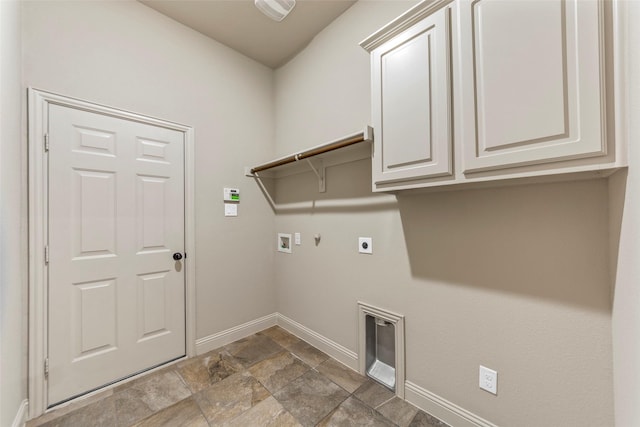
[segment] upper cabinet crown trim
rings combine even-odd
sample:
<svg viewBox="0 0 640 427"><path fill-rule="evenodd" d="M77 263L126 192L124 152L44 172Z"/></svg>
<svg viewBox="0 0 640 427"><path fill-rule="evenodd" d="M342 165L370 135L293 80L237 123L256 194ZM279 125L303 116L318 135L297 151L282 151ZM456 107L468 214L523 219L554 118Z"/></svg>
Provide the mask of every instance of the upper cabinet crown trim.
<svg viewBox="0 0 640 427"><path fill-rule="evenodd" d="M362 41L358 44L369 52L380 46L389 40L400 34L437 10L453 2L453 0L435 0L431 2L427 1L421 2Z"/></svg>

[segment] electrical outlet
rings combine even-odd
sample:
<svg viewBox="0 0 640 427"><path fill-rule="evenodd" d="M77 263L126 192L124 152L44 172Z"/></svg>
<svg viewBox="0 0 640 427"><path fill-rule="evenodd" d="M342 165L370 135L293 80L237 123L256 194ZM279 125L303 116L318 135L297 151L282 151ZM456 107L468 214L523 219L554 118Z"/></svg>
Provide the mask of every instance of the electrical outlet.
<svg viewBox="0 0 640 427"><path fill-rule="evenodd" d="M358 249L359 253L368 254L372 254L372 238L370 237L359 237L358 242Z"/></svg>
<svg viewBox="0 0 640 427"><path fill-rule="evenodd" d="M479 387L484 390L489 392L497 396L497 372L484 366L480 365L479 372Z"/></svg>

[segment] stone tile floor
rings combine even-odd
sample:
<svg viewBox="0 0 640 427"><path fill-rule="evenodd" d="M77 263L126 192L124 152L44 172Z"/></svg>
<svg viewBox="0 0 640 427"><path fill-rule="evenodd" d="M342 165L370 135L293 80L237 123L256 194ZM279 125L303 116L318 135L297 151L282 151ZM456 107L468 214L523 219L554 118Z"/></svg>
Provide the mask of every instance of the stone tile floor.
<svg viewBox="0 0 640 427"><path fill-rule="evenodd" d="M179 362L91 397L53 411L27 423L27 427L154 426L230 426L247 427L278 426L353 426L448 427L444 423L396 397L388 389L342 365L325 354L281 328L276 326L200 356Z"/></svg>

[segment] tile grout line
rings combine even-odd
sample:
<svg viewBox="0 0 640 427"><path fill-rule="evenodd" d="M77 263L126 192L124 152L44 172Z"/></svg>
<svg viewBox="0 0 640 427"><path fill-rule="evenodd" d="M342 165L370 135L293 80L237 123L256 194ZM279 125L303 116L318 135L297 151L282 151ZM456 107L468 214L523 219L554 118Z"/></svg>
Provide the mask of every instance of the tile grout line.
<svg viewBox="0 0 640 427"><path fill-rule="evenodd" d="M314 425L316 427L328 416L332 413L336 411L345 401L351 397L351 394L347 394L347 396L334 407L321 417L319 421Z"/></svg>
<svg viewBox="0 0 640 427"><path fill-rule="evenodd" d="M396 397L395 395L384 401L375 407L373 409L377 410L382 406L394 399Z"/></svg>
<svg viewBox="0 0 640 427"><path fill-rule="evenodd" d="M338 388L346 393L345 397L332 409L322 416L322 418L315 424L316 426L338 409L348 400L352 398L374 411L387 422L397 426L398 424L378 411L383 406L393 400L396 396L392 396L375 406L371 406L359 398L356 393L365 383L359 385L351 392L353 385L347 381L348 389L332 379L331 375L335 374L337 379L342 379L339 373L333 372L330 367L324 369L327 373L321 372L319 368L329 360L334 360L330 356L314 366L308 363L304 359L293 352L292 350L296 345L283 346L279 341L266 334L261 334L257 333L253 335L261 335L269 341L276 345L280 350L272 354L270 353L266 358L256 361L251 365L245 367L243 363L241 370L235 373L246 372L267 391L268 395L263 401L271 397L291 416L298 422L301 422L293 413L287 410L266 386L266 385L251 373L250 368L255 365L264 361L282 352L286 352L295 360L308 367L307 371L289 380L289 383L297 380L303 376L308 372L314 372L319 375ZM198 413L202 416L208 426L217 425L209 420L205 412L205 408L201 406L195 396L199 393L193 392L198 388L194 386L193 390L191 384L181 369L187 366L179 367L177 363L167 368L170 369L156 371L152 374L171 373L178 376L179 383L189 392L189 396L166 407L156 411L137 421L139 423L150 418L172 406L176 405L185 400L190 399L195 403L198 409ZM230 344L223 346L206 353L220 352L224 352L232 358L236 358L229 349ZM114 398L119 394L125 392L126 388L121 389L116 392L119 387L112 389L110 397L109 395L98 401L103 401L108 398ZM82 411L82 407L47 422L55 421L77 411ZM323 352L305 341L298 338L299 342L303 342L310 347L323 354ZM119 415L121 414L116 413L116 423L120 424ZM310 360L317 361L318 357L312 354ZM198 359L207 354L203 355L199 355L192 358L192 360ZM147 379L142 381L141 384L149 380L154 375L150 375ZM237 418L243 414L237 414L232 420ZM132 381L129 386L136 384L136 381ZM279 387L279 390L286 386ZM185 359L186 364L189 359ZM305 356L308 354L304 352Z"/></svg>

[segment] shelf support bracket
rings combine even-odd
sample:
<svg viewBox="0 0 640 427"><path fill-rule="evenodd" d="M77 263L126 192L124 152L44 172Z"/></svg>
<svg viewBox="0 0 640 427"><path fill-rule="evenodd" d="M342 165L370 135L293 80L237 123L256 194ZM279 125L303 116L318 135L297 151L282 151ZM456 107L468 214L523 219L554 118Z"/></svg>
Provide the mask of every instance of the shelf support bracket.
<svg viewBox="0 0 640 427"><path fill-rule="evenodd" d="M248 171L249 173L245 175L254 179L259 186L260 189L266 198L274 213L277 211L276 207L276 203L258 173L251 173Z"/></svg>
<svg viewBox="0 0 640 427"><path fill-rule="evenodd" d="M319 182L319 192L326 192L325 177L325 168L321 160L318 163L318 167L314 166L310 159L305 159L310 167L317 177Z"/></svg>

